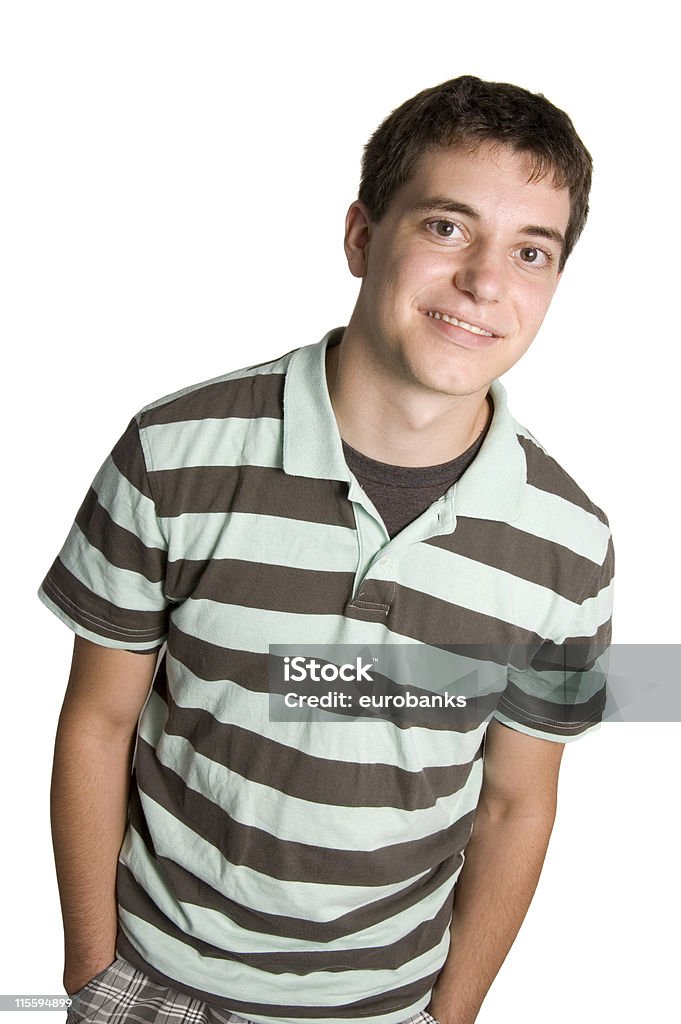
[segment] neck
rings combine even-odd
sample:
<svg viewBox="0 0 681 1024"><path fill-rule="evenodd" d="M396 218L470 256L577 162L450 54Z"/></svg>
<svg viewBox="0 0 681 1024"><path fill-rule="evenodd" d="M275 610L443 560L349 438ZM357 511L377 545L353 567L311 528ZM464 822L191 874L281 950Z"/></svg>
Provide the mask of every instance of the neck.
<svg viewBox="0 0 681 1024"><path fill-rule="evenodd" d="M411 382L397 379L372 359L370 351L348 327L341 342L326 350L326 370L329 393L341 436L349 445L370 458L396 466L430 466L450 461L469 449L485 428L491 416L492 408L486 389L471 395L456 396L433 393Z"/></svg>

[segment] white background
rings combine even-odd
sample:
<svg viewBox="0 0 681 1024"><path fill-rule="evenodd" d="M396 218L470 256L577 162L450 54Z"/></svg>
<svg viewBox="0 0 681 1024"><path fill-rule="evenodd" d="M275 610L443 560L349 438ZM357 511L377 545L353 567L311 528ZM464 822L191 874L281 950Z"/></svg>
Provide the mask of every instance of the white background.
<svg viewBox="0 0 681 1024"><path fill-rule="evenodd" d="M3 928L0 991L37 994L61 992L61 926L49 831L48 796L53 737L70 659L72 636L36 599L35 590L57 552L93 474L136 409L167 392L314 341L349 317L357 287L342 256L343 217L356 192L361 148L382 117L414 92L465 72L522 85L566 108L595 160L592 212L537 342L506 379L512 410L607 512L615 535L618 575L615 639L620 642L677 642L678 514L675 498L678 431L675 394L679 327L676 245L679 234L675 50L666 5L452 3L237 4L208 2L17 2L0 6L2 336L4 345L4 723L1 757L4 840L0 878ZM558 822L535 903L479 1018L480 1024L654 1021L678 1020L675 952L678 948L674 830L679 725L609 725L565 752ZM23 1013L22 1021L62 1019Z"/></svg>

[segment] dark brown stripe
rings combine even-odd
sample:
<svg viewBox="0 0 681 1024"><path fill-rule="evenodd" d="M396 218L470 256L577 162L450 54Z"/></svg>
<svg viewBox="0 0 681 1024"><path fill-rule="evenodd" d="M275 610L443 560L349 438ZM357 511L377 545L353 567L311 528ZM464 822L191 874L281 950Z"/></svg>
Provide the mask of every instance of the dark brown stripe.
<svg viewBox="0 0 681 1024"><path fill-rule="evenodd" d="M217 1007L250 1016L257 1014L304 1019L325 1017L331 1015L352 1020L389 1013L413 1005L416 1001L425 997L432 988L439 974L439 970L419 979L411 984L393 988L376 996L341 1004L319 1006L263 1003L250 999L246 1002L230 997L221 997L213 993L207 993L167 976L145 961L120 929L116 945L120 955L152 979L163 986L173 988ZM348 990L352 991L352 973L348 980ZM187 938L182 932L181 941L187 942Z"/></svg>
<svg viewBox="0 0 681 1024"><path fill-rule="evenodd" d="M358 763L315 757L238 726L218 722L207 710L180 707L169 698L169 717L164 730L165 734L181 736L188 740L196 751L245 778L296 798L322 804L355 807L393 807L410 811L434 806L437 800L450 796L463 789L469 778L473 762L458 765L427 767L415 772L384 763ZM157 681L163 671L160 666Z"/></svg>
<svg viewBox="0 0 681 1024"><path fill-rule="evenodd" d="M359 713L363 718L389 721L398 729L408 729L415 726L441 731L468 732L476 728L493 713L499 693L505 684L505 677L499 681L498 690L478 696L477 679L471 676L470 665L462 667L462 689L457 691L452 679L446 690L451 693L458 692L469 698L465 708L431 706L411 708L395 707L386 699L383 707L371 705L367 708L359 706L359 696L365 694L384 697L403 695L405 688L375 671L373 687L354 688L348 684L345 689L353 700L353 705L345 709L341 707L334 708L334 714L347 717L350 725ZM181 632L171 623L168 645L169 653L195 675L208 682L230 686L232 681L253 692L266 693L281 693L291 691L291 686L283 683L283 672L276 669L268 654L258 654L221 647L197 640ZM472 654L466 651L466 657L493 659L504 656L507 652L492 652L492 658L487 658L488 652L475 648ZM408 688L411 694L432 698L435 691L410 684ZM310 682L307 687L297 683L294 690L299 693L319 693L319 683ZM161 693L162 677L159 673L155 688Z"/></svg>
<svg viewBox="0 0 681 1024"><path fill-rule="evenodd" d="M593 587L586 590L583 600L595 595L603 588L608 586L614 577L615 571L615 556L612 536L609 536L608 545L603 565L600 574Z"/></svg>
<svg viewBox="0 0 681 1024"><path fill-rule="evenodd" d="M168 592L172 600L179 601L189 596L196 600L205 599L220 603L293 614L319 615L341 614L352 590L354 574L349 572L339 572L305 569L230 558L220 559L215 558L207 561L181 561L168 564Z"/></svg>
<svg viewBox="0 0 681 1024"><path fill-rule="evenodd" d="M374 900L355 910L328 921L308 920L251 909L226 897L221 892L169 859L157 855L144 817L136 786L131 787L130 810L130 822L142 840L150 857L157 862L172 892L179 901L208 908L226 917L247 930L285 938L294 938L317 942L331 942L371 927L397 912L403 912L427 898L454 875L462 862L462 855L458 854L435 866L427 873L403 888L399 892ZM119 870L127 870L120 864Z"/></svg>
<svg viewBox="0 0 681 1024"><path fill-rule="evenodd" d="M595 595L609 580L613 571L612 561L608 561L606 578L595 579L594 562L573 552L568 548L518 529L506 523L459 517L453 533L428 539L425 543L471 559L546 588L568 600L578 602Z"/></svg>
<svg viewBox="0 0 681 1024"><path fill-rule="evenodd" d="M355 528L352 504L347 500L348 484L341 482L290 476L280 469L252 466L223 467L217 466L154 471L149 474L151 483L158 498L158 515L170 518L185 513L237 512L280 517Z"/></svg>
<svg viewBox="0 0 681 1024"><path fill-rule="evenodd" d="M252 419L263 417L279 419L283 418L283 396L285 375L280 373L256 374L242 378L205 383L186 394L173 398L159 406L143 411L140 417L140 426L144 428L155 425L206 419L223 419L232 417Z"/></svg>
<svg viewBox="0 0 681 1024"><path fill-rule="evenodd" d="M213 960L234 961L271 975L289 973L302 976L319 971L338 972L350 970L397 970L416 956L438 946L450 922L452 907L452 892L432 920L424 921L410 933L385 946L350 949L346 948L295 952L232 952L181 931L159 909L127 870L122 867L119 871L117 881L117 896L121 906L173 938L186 943L202 956Z"/></svg>
<svg viewBox="0 0 681 1024"><path fill-rule="evenodd" d="M81 583L57 557L42 584L46 595L67 614L83 627L100 636L117 640L147 642L162 638L166 634L168 614L166 610L157 612L133 610L120 608L96 594Z"/></svg>
<svg viewBox="0 0 681 1024"><path fill-rule="evenodd" d="M383 587L380 594L372 592L372 599L380 595L389 607L387 615L379 610L374 616L369 610L357 609L351 604L347 606L345 614L350 617L385 622L394 633L419 640L425 644L446 649L463 656L500 664L516 663L514 657L521 657L528 662L544 641L536 633L496 618L464 608L455 604L389 581L373 581Z"/></svg>
<svg viewBox="0 0 681 1024"><path fill-rule="evenodd" d="M336 850L278 838L261 829L238 822L219 806L185 784L179 775L158 761L151 746L140 737L137 750L138 778L144 780L142 790L175 817L214 846L228 862L249 867L270 877L285 880L346 885L374 885L392 884L407 879L460 852L468 839L473 814L467 814L447 828L426 837L394 844L379 851ZM315 810L311 807L311 819Z"/></svg>
<svg viewBox="0 0 681 1024"><path fill-rule="evenodd" d="M110 563L120 568L139 573L152 582L159 582L165 578L166 572L167 556L164 550L147 547L135 534L116 523L105 509L99 504L96 492L91 487L76 516L76 522L91 545L101 552Z"/></svg>
<svg viewBox="0 0 681 1024"><path fill-rule="evenodd" d="M206 682L215 682L232 679L238 679L251 690L258 692L269 692L268 654L263 654L226 648L198 638L184 632L171 620L169 627L168 652L195 675Z"/></svg>
<svg viewBox="0 0 681 1024"><path fill-rule="evenodd" d="M443 632L432 633L425 641L467 659L482 661L501 666L510 664L522 672L531 666L537 672L588 668L609 643L609 626L602 627L593 638L576 638L567 645L557 645L497 620L489 620L470 613L462 616L467 629L460 642L442 642ZM269 655L229 649L198 640L183 632L171 623L168 645L169 653L193 674L209 683L219 683L225 680L234 680L253 692L269 692ZM499 694L492 693L461 714L448 716L440 727L465 732L493 712ZM426 602L426 616L430 610L434 619L436 612L443 614L442 610ZM394 723L399 727L406 724L407 719L402 716ZM478 638L484 629L489 641L484 643ZM437 729L438 723L429 721L429 727ZM462 610L457 609L457 621ZM450 623L449 636L453 638ZM162 680L159 675L157 689Z"/></svg>
<svg viewBox="0 0 681 1024"><path fill-rule="evenodd" d="M510 681L499 702L499 710L510 719L541 731L559 735L576 735L595 723L601 721L606 698L605 680L600 688L590 699L577 704L567 694L565 703L544 700L536 696L530 696Z"/></svg>
<svg viewBox="0 0 681 1024"><path fill-rule="evenodd" d="M522 435L517 435L518 440L525 453L527 465L527 483L537 488L556 495L592 514L602 523L608 526L608 521L604 512L592 502L586 494L555 460L547 454L536 444Z"/></svg>
<svg viewBox="0 0 681 1024"><path fill-rule="evenodd" d="M111 457L119 472L138 490L148 498L153 498L149 483L143 451L140 440L137 421L134 417L112 450Z"/></svg>
<svg viewBox="0 0 681 1024"><path fill-rule="evenodd" d="M546 641L532 659L532 668L538 672L554 671L575 672L582 672L590 670L596 661L610 646L612 625L610 618L599 627L593 635L567 638L564 643L559 645Z"/></svg>

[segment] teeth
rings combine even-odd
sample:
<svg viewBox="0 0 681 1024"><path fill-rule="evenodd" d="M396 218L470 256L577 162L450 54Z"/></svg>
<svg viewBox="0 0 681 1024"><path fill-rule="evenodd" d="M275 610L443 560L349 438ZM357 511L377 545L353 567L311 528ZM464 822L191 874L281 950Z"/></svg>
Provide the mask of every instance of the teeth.
<svg viewBox="0 0 681 1024"><path fill-rule="evenodd" d="M489 337L495 337L492 333L466 322L437 311L429 311L427 315L432 318L441 320L469 331L474 334Z"/></svg>

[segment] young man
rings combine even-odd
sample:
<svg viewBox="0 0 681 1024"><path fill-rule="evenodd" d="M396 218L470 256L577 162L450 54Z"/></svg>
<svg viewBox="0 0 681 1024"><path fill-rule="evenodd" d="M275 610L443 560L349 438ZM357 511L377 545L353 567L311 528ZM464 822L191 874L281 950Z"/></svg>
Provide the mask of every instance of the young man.
<svg viewBox="0 0 681 1024"><path fill-rule="evenodd" d="M499 377L523 355L535 337L586 218L591 161L565 113L520 88L463 77L419 94L390 115L366 147L359 198L348 211L345 244L350 271L362 281L350 323L315 344L162 399L135 416L96 478L65 545L41 587L41 599L77 633L73 665L58 729L52 796L54 842L65 929L67 992L78 992L71 1020L234 1020L392 1024L434 1016L443 1024L471 1024L515 936L536 886L552 826L562 743L599 722L611 605L612 549L606 517L509 413ZM472 693L466 715L367 719L335 713L278 720L271 712L268 664L270 645L372 645L434 655L495 664L502 678ZM407 691L392 679L393 696Z"/></svg>

